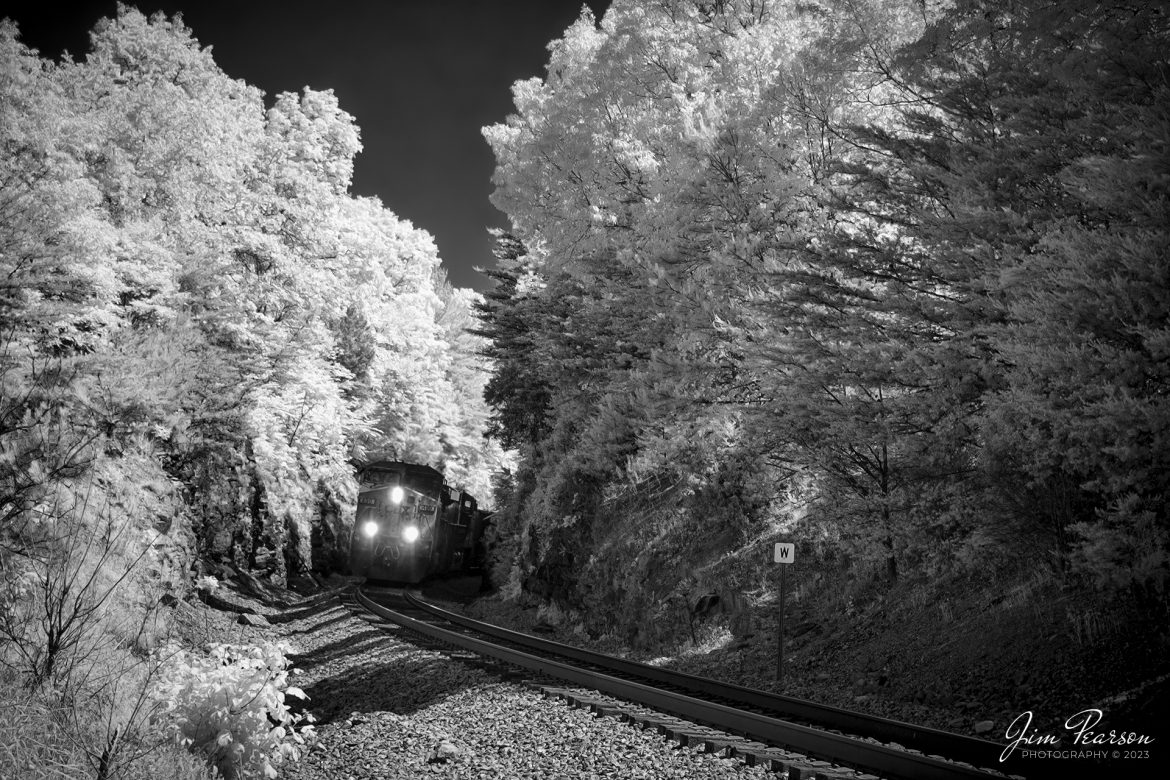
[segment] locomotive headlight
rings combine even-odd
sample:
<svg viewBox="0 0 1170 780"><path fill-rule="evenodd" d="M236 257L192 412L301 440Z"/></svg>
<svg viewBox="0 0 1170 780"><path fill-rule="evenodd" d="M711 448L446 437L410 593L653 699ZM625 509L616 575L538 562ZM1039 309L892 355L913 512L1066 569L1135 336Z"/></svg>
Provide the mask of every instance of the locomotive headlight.
<svg viewBox="0 0 1170 780"><path fill-rule="evenodd" d="M405 496L404 489L400 486L394 486L390 492L390 499L395 504L401 504Z"/></svg>
<svg viewBox="0 0 1170 780"><path fill-rule="evenodd" d="M362 531L365 536L372 539L378 532L378 524L374 521L366 521L362 527Z"/></svg>
<svg viewBox="0 0 1170 780"><path fill-rule="evenodd" d="M420 534L419 527L410 524L403 529L403 537L406 542L412 543L418 539Z"/></svg>

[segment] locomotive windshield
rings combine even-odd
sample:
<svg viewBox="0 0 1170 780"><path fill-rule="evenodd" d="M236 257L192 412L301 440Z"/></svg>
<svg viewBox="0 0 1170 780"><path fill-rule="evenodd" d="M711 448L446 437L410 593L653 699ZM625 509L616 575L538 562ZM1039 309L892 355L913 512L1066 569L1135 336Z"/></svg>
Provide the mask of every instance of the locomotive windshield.
<svg viewBox="0 0 1170 780"><path fill-rule="evenodd" d="M398 485L428 495L437 494L442 485L442 475L429 467L398 463L386 463L368 465L360 471L359 478L360 490L364 491L375 488Z"/></svg>
<svg viewBox="0 0 1170 780"><path fill-rule="evenodd" d="M385 485L400 484L400 476L399 472L383 469L366 468L361 473L359 479L361 489L365 489Z"/></svg>

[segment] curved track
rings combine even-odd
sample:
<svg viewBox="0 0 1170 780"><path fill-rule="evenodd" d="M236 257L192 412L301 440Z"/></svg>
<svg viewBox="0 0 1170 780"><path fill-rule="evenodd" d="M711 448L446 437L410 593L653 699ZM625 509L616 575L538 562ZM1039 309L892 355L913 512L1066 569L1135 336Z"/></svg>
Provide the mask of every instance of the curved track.
<svg viewBox="0 0 1170 780"><path fill-rule="evenodd" d="M476 621L431 605L403 592L395 598L395 610L378 603L360 589L356 598L363 608L425 636L549 677L560 679L682 718L827 761L892 778L933 778L959 780L966 778L1002 778L1004 772L1017 774L1020 768L998 762L1003 745L759 691L599 654Z"/></svg>

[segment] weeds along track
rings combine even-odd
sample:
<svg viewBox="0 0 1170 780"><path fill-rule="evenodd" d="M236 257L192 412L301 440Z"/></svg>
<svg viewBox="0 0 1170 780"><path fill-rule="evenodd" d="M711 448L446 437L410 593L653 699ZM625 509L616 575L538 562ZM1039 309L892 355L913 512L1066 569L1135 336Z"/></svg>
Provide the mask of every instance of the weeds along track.
<svg viewBox="0 0 1170 780"><path fill-rule="evenodd" d="M600 654L473 620L422 601L403 589L364 587L355 593L357 607L455 651L456 657L485 659L522 670L521 675L539 680L541 687L569 684L585 691L584 699L601 703L608 697L633 706L623 714L645 726L651 725L685 743L688 739L707 742L709 749L729 750L752 764L768 760L774 768L787 771L790 765L807 767L790 776L850 777L859 771L889 778L956 780L971 778L1002 778L1005 774L1024 775L1017 766L998 762L1004 746L995 743L759 691ZM623 707L594 704L615 714ZM663 714L658 722L648 711ZM588 691L597 691L600 697L589 698Z"/></svg>

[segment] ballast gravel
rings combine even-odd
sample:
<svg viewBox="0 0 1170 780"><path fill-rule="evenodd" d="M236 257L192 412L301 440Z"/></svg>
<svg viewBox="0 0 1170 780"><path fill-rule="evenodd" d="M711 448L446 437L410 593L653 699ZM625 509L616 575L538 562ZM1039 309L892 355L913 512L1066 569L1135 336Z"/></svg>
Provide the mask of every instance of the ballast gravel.
<svg viewBox="0 0 1170 780"><path fill-rule="evenodd" d="M316 717L317 738L297 762L280 765L280 777L301 780L391 780L434 777L550 780L558 778L678 779L771 778L776 776L760 767L678 746L649 731L643 731L612 718L599 717L517 683L506 682L482 669L412 644L353 615L337 600L319 606L304 616L272 627L294 646L296 667L303 670L291 680L311 697L306 708Z"/></svg>

